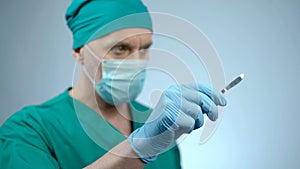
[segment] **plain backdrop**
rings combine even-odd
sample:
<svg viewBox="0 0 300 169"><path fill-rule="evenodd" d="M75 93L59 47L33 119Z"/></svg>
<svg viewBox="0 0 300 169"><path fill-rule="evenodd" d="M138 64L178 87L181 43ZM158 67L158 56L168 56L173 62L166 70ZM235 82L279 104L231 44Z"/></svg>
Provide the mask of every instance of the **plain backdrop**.
<svg viewBox="0 0 300 169"><path fill-rule="evenodd" d="M225 109L222 121L211 139L203 145L198 145L199 137L197 132L193 133L180 143L182 158L182 165L184 169L204 168L209 169L222 169L226 168L235 169L264 169L268 168L277 169L285 168L296 169L300 167L300 122L300 112L298 108L300 92L300 54L300 0L258 0L246 1L230 0L226 1L216 0L171 0L160 1L156 0L144 0L151 11L169 13L185 19L197 26L209 39L216 49L222 61L226 80L230 80L243 71L246 77L243 83L228 93L227 97L229 104ZM75 63L71 54L72 36L65 23L64 12L72 0L53 0L49 1L29 0L0 0L0 75L1 79L0 90L0 125L12 114L27 105L39 104L59 94L72 85L74 67Z"/></svg>

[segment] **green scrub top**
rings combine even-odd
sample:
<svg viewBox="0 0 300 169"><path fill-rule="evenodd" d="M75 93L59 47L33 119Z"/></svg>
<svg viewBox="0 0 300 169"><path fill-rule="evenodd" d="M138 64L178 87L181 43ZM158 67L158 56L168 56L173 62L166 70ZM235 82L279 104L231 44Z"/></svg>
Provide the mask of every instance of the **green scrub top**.
<svg viewBox="0 0 300 169"><path fill-rule="evenodd" d="M45 103L35 106L29 106L24 108L10 117L0 128L0 168L23 169L32 169L36 168L51 169L55 169L59 168L66 169L71 169L82 168L92 163L105 154L108 150L127 138L94 111L80 102L70 97L67 89L65 92ZM178 147L176 146L159 155L156 161L146 165L144 169L180 169L180 157ZM133 130L143 125L136 121L142 121L147 118L151 110L144 106L136 102L131 102L131 108L133 121Z"/></svg>

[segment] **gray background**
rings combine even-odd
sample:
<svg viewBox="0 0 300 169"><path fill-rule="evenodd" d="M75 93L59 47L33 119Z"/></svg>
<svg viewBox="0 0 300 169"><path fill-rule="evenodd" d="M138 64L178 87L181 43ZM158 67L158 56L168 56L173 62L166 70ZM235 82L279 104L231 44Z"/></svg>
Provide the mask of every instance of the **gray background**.
<svg viewBox="0 0 300 169"><path fill-rule="evenodd" d="M187 169L200 168L220 169L225 168L248 169L257 168L261 169L270 168L300 168L300 137L299 133L300 125L300 114L298 107L300 91L299 68L300 60L299 56L300 48L300 1L294 0L261 0L243 1L231 0L227 1L213 0L207 1L191 0L183 1L175 0L169 1L145 0L151 11L166 12L185 18L201 29L212 42L219 54L224 67L226 79L230 80L241 72L245 73L246 77L243 83L228 93L227 98L230 104L225 108L222 121L214 135L205 145L198 145L199 136L196 131L179 145L183 154L182 161L183 167ZM55 0L49 1L27 0L0 0L0 22L1 26L0 37L0 75L1 79L0 92L0 125L8 116L27 105L41 103L63 91L72 85L74 64L71 53L71 47L72 41L71 34L65 25L64 14L70 0Z"/></svg>

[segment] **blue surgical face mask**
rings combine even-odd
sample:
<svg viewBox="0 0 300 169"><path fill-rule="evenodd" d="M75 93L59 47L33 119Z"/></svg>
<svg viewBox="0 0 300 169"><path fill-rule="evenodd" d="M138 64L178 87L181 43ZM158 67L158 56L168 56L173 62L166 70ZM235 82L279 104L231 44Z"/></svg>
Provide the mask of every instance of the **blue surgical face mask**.
<svg viewBox="0 0 300 169"><path fill-rule="evenodd" d="M108 60L102 59L102 79L96 84L86 70L85 72L93 84L94 88L101 97L105 101L110 104L117 104L128 103L134 100L138 96L141 91L143 87L146 75L146 68L148 61L146 60L125 59L121 60ZM92 52L89 48L88 51Z"/></svg>

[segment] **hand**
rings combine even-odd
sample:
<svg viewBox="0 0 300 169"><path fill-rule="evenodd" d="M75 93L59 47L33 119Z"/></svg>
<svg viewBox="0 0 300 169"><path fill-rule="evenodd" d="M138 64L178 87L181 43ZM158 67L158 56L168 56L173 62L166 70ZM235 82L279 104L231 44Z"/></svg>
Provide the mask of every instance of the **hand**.
<svg viewBox="0 0 300 169"><path fill-rule="evenodd" d="M143 126L134 131L129 137L129 141L132 148L143 161L147 163L155 160L157 155L173 143L184 133L189 133L196 129L200 128L204 122L203 114L205 113L211 121L215 121L218 117L218 111L217 106L225 106L227 103L225 98L220 92L205 84L199 83L192 83L194 84L182 85L176 85L172 86L163 92L157 105L154 109L151 115Z"/></svg>

